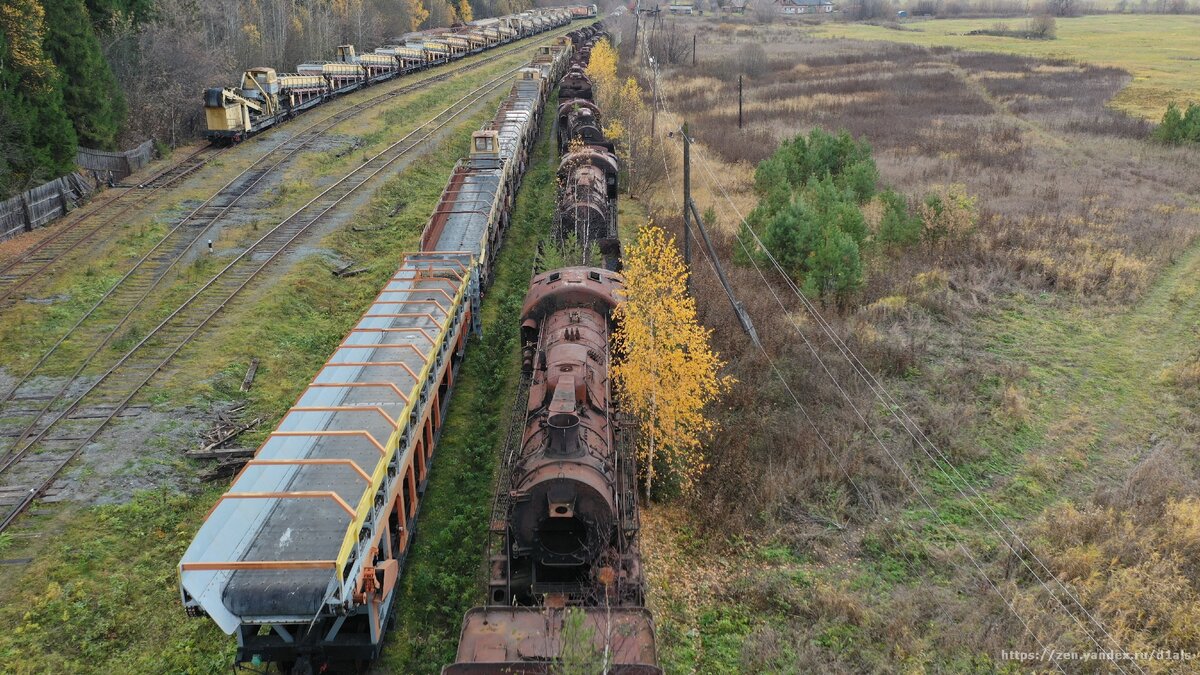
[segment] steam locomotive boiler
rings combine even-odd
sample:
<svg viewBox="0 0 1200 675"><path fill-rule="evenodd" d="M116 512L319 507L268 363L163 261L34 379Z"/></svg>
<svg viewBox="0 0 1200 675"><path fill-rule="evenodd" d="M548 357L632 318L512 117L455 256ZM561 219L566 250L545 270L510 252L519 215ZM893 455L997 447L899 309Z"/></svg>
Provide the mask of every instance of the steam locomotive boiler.
<svg viewBox="0 0 1200 675"><path fill-rule="evenodd" d="M641 599L641 577L634 535L636 531L634 466L628 452L619 452L609 374L609 339L611 316L622 282L618 274L596 268L574 267L550 271L534 278L522 310L523 369L529 378L528 403L519 454L512 466L507 561L493 571L493 602L533 605L544 595L557 595L570 605L639 604Z"/></svg>
<svg viewBox="0 0 1200 675"><path fill-rule="evenodd" d="M611 148L612 144L607 141L601 126L601 115L598 107L592 101L584 99L574 99L560 100L557 115L559 151L566 154L570 141L577 139L588 145L602 145Z"/></svg>
<svg viewBox="0 0 1200 675"><path fill-rule="evenodd" d="M560 100L578 99L593 100L593 90L592 83L586 74L582 65L572 64L567 74L563 78L560 84Z"/></svg>
<svg viewBox="0 0 1200 675"><path fill-rule="evenodd" d="M572 236L585 250L598 243L602 252L609 256L609 249L616 245L616 200L618 185L618 165L615 156L604 147L586 146L564 156L557 171L561 191L558 200L556 218L557 238L561 241Z"/></svg>

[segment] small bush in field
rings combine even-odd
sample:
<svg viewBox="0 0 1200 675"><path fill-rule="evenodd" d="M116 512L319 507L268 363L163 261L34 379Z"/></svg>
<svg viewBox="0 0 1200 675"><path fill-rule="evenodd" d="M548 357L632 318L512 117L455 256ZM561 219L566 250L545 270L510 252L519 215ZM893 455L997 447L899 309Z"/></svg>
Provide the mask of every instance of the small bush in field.
<svg viewBox="0 0 1200 675"><path fill-rule="evenodd" d="M844 131L834 135L816 128L807 135L799 135L783 143L771 156L759 163L755 173L755 189L761 199L749 218L749 225L788 275L800 282L809 294L834 299L841 305L863 284L861 249L868 239L869 229L862 208L875 194L880 177L868 143L856 140ZM745 252L735 251L735 261L748 262ZM743 232L742 242L751 233Z"/></svg>
<svg viewBox="0 0 1200 675"><path fill-rule="evenodd" d="M1186 143L1200 143L1200 104L1190 104L1183 113L1173 101L1168 106L1162 122L1153 133L1155 139L1166 144L1175 145Z"/></svg>
<svg viewBox="0 0 1200 675"><path fill-rule="evenodd" d="M1041 14L1030 19L1027 24L1026 31L1030 37L1040 39L1056 39L1056 20L1051 14Z"/></svg>
<svg viewBox="0 0 1200 675"><path fill-rule="evenodd" d="M948 241L960 239L973 229L978 216L975 199L966 193L965 186L957 184L946 186L935 186L934 190L928 194L918 208L918 213L922 222L924 239L932 245L942 244Z"/></svg>
<svg viewBox="0 0 1200 675"><path fill-rule="evenodd" d="M815 128L808 136L799 135L783 143L771 157L760 163L755 175L755 184L760 196L787 187L794 190L807 185L811 179L830 177L839 187L852 189L860 202L873 196L878 177L878 171L872 158L870 145L864 141L857 141L844 131L834 135Z"/></svg>
<svg viewBox="0 0 1200 675"><path fill-rule="evenodd" d="M815 247L806 263L807 271L804 284L806 293L823 297L833 297L843 302L862 285L863 278L859 246L850 234L832 225L827 225L823 229Z"/></svg>
<svg viewBox="0 0 1200 675"><path fill-rule="evenodd" d="M921 237L923 226L921 218L910 213L907 199L902 195L890 189L879 194L879 200L883 208L883 212L879 227L878 240L884 244L898 246L908 246L918 243Z"/></svg>
<svg viewBox="0 0 1200 675"><path fill-rule="evenodd" d="M815 248L821 232L821 226L818 215L801 201L794 201L777 213L767 222L763 238L764 244L784 269L797 278L802 278L810 255Z"/></svg>

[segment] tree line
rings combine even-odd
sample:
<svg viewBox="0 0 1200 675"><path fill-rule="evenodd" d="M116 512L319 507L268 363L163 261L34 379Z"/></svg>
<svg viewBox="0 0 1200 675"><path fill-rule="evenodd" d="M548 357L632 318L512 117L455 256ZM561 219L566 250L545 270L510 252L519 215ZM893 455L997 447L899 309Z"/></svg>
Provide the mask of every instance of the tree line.
<svg viewBox="0 0 1200 675"><path fill-rule="evenodd" d="M522 11L545 0L203 0L0 0L0 199L72 171L78 145L109 150L132 146L151 137L169 148L195 137L202 129L201 93L206 87L235 85L242 70L259 64L287 72L300 62L331 59L337 44L352 43L363 49L376 47L408 31Z"/></svg>

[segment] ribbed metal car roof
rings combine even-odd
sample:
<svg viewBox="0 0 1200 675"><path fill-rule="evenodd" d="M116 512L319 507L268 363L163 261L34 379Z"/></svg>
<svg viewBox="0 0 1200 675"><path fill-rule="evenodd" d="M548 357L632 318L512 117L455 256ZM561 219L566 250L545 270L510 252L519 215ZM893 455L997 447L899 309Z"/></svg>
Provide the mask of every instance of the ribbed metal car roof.
<svg viewBox="0 0 1200 675"><path fill-rule="evenodd" d="M412 451L412 446L400 447L400 432L423 404L422 390L445 344L466 328L453 321L469 286L470 255L423 254L407 257L391 280L211 512L180 563L182 586L227 633L243 622L314 615L343 582L342 571L394 456ZM400 457L399 467L409 464L410 458Z"/></svg>

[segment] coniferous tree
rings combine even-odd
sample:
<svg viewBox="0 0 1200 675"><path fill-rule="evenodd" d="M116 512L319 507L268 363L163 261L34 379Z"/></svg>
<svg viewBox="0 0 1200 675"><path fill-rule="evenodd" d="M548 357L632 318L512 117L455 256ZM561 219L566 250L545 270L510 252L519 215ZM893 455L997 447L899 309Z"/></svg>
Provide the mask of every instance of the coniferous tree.
<svg viewBox="0 0 1200 675"><path fill-rule="evenodd" d="M114 150L119 130L124 120L125 104L121 90L103 54L83 0L41 0L46 14L47 31L44 50L53 60L62 76L63 98L67 115L71 119L80 145Z"/></svg>
<svg viewBox="0 0 1200 675"><path fill-rule="evenodd" d="M0 143L7 155L8 175L0 175L0 186L11 194L66 173L73 169L76 144L75 133L66 114L61 89L61 75L43 49L46 33L45 15L41 5L34 0L7 0L0 4L0 101Z"/></svg>

